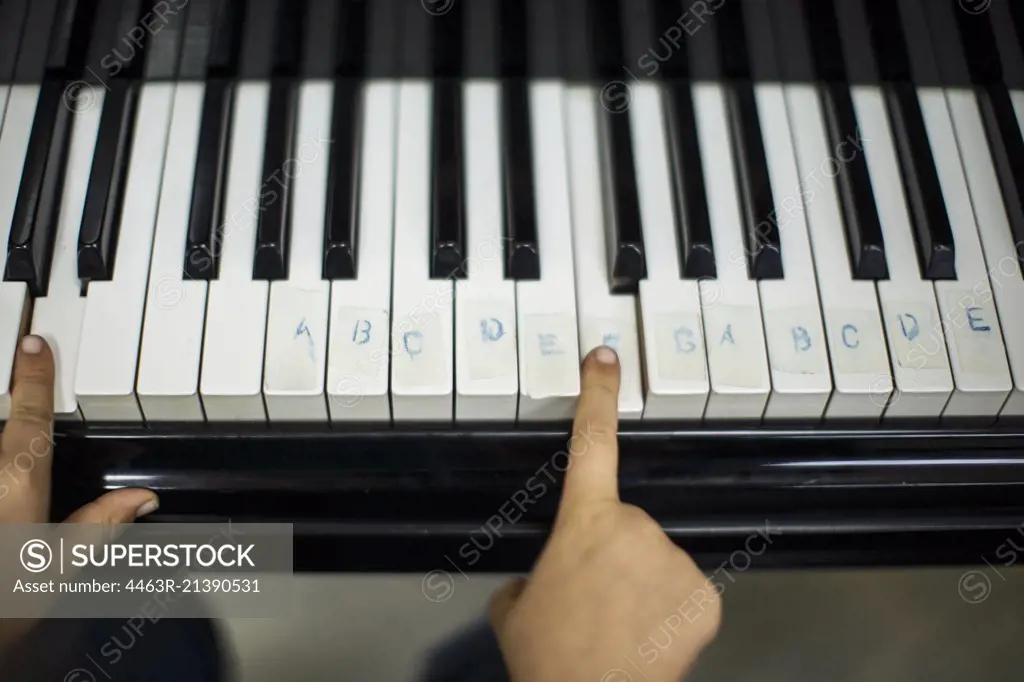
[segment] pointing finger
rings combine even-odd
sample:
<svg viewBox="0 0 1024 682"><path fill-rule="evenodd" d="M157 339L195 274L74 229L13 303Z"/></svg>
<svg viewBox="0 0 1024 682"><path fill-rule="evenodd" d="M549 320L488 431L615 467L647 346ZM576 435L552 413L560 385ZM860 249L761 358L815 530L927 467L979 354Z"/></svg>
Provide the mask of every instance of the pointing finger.
<svg viewBox="0 0 1024 682"><path fill-rule="evenodd" d="M618 500L618 454L617 437L618 415L618 397L620 382L620 369L617 355L609 347L600 347L590 352L583 363L581 381L581 394L573 426L573 432L569 448L569 467L566 473L561 508L566 509L585 501L604 500Z"/></svg>
<svg viewBox="0 0 1024 682"><path fill-rule="evenodd" d="M10 414L0 439L0 471L7 471L9 467L28 487L19 488L21 494L31 501L31 508L22 509L29 519L45 520L49 506L50 475L52 462L54 391L54 362L51 350L41 337L30 335L21 340L14 362Z"/></svg>
<svg viewBox="0 0 1024 682"><path fill-rule="evenodd" d="M32 456L41 457L43 453L43 441L48 448L52 437L54 401L54 360L50 348L40 336L30 335L22 338L14 362L10 415L2 435L2 463L7 463L21 453L28 452L32 444Z"/></svg>

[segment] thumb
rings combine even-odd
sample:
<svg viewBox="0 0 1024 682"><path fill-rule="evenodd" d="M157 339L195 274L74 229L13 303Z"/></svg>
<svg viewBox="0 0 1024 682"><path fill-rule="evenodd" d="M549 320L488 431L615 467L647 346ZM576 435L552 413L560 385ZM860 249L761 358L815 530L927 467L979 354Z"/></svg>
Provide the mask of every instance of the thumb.
<svg viewBox="0 0 1024 682"><path fill-rule="evenodd" d="M130 523L137 519L153 512L158 508L159 502L155 493L144 489L126 489L117 490L107 493L77 510L67 519L65 523L80 524L117 524Z"/></svg>
<svg viewBox="0 0 1024 682"><path fill-rule="evenodd" d="M517 577L506 582L492 595L490 603L490 623L496 633L500 632L510 612L517 602L527 585L527 580L521 577Z"/></svg>

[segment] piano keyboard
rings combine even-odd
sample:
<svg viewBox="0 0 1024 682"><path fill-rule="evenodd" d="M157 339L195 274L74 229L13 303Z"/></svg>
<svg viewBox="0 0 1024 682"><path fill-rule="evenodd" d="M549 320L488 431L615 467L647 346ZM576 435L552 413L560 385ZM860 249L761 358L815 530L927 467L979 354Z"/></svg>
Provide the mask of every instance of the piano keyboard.
<svg viewBox="0 0 1024 682"><path fill-rule="evenodd" d="M596 345L615 347L622 363L621 419L754 423L1024 417L1024 9L1010 0L993 0L975 14L957 0L653 0L413 2L394 0L0 0L0 421L8 416L11 366L18 337L27 331L46 337L56 353L58 418L96 423L223 422L531 422L569 419L579 392L578 363ZM553 53L561 63L587 62L589 78L563 77L543 63ZM497 69L484 75L470 63L490 48ZM402 63L381 71L380 54Z"/></svg>

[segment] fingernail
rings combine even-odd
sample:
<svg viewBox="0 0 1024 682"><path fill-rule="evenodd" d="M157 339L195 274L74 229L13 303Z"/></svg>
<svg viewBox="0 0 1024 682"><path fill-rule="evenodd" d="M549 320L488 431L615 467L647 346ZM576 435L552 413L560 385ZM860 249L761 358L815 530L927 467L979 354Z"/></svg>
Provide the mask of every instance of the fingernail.
<svg viewBox="0 0 1024 682"><path fill-rule="evenodd" d="M599 363L606 364L615 364L617 361L617 354L612 348L605 346L600 346L595 352L595 358Z"/></svg>
<svg viewBox="0 0 1024 682"><path fill-rule="evenodd" d="M45 345L41 337L33 335L26 335L21 342L21 349L25 354L32 355L39 354Z"/></svg>
<svg viewBox="0 0 1024 682"><path fill-rule="evenodd" d="M155 498L147 501L139 507L136 513L136 518L140 518L150 514L157 510L159 507L159 500Z"/></svg>

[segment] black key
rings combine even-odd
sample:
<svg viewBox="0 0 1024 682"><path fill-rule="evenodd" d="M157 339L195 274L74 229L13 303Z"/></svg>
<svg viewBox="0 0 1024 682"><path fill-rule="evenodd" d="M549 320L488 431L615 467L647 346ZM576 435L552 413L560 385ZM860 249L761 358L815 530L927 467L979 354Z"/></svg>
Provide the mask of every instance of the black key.
<svg viewBox="0 0 1024 682"><path fill-rule="evenodd" d="M368 5L360 0L342 0L338 8L334 33L337 37L333 59L333 69L336 76L332 112L332 137L329 162L329 190L325 218L323 275L325 279L354 279L358 273L357 255L363 95L362 80L365 75L368 58Z"/></svg>
<svg viewBox="0 0 1024 682"><path fill-rule="evenodd" d="M268 109L259 210L254 258L253 279L278 280L288 278L288 245L290 229L290 179L285 171L286 164L293 156L295 125L298 102L298 85L295 79L301 66L303 33L307 2L303 0L277 0L270 17L259 17L251 10L249 16L256 23L272 21L273 38L269 68L272 76ZM249 44L247 50L260 50L261 46ZM266 0L254 0L262 7ZM243 68L246 57L243 53Z"/></svg>
<svg viewBox="0 0 1024 682"><path fill-rule="evenodd" d="M923 52L923 35L915 28L908 37L904 33L901 12L895 3L884 0L866 0L867 17L872 41L884 84L884 92L916 243L922 277L929 279L955 279L955 254L952 232L920 107L915 80L937 80L934 64L929 64Z"/></svg>
<svg viewBox="0 0 1024 682"><path fill-rule="evenodd" d="M526 2L515 0L498 0L500 7L498 33L500 50L498 56L498 66L500 75L504 78L524 78L529 75L529 52L530 20Z"/></svg>
<svg viewBox="0 0 1024 682"><path fill-rule="evenodd" d="M328 280L341 279L354 279L357 275L357 246L361 157L362 99L362 85L358 79L339 79L335 85L333 103L328 187L329 191L326 216L323 277Z"/></svg>
<svg viewBox="0 0 1024 682"><path fill-rule="evenodd" d="M77 78L84 75L83 70L87 65L92 67L94 72L100 68L99 62L102 55L98 46L94 50L96 54L90 64L86 63L90 44L105 43L105 54L109 54L114 45L111 40L116 35L117 8L108 0L100 8L98 0L60 0L51 28L47 45L46 72L51 75ZM105 26L99 22L105 22L112 25Z"/></svg>
<svg viewBox="0 0 1024 682"><path fill-rule="evenodd" d="M535 280L540 278L540 259L536 219L536 189L534 184L532 123L530 118L529 57L530 20L526 3L515 0L500 0L499 31L500 49L498 56L501 78L501 158L504 188L504 266L506 279Z"/></svg>
<svg viewBox="0 0 1024 682"><path fill-rule="evenodd" d="M723 76L734 81L726 85L727 109L730 123L732 152L739 180L739 193L743 214L749 276L756 279L781 279L784 275L781 254L780 236L752 79L753 67L742 4L738 2L725 3L718 11L712 24L717 34L720 69Z"/></svg>
<svg viewBox="0 0 1024 682"><path fill-rule="evenodd" d="M957 11L954 16L957 34L962 42L965 63L973 85L985 85L1003 82L1003 77L1000 56L997 46L998 42L989 15ZM957 8L958 0L946 0L953 5L954 12Z"/></svg>
<svg viewBox="0 0 1024 682"><path fill-rule="evenodd" d="M373 78L392 78L405 77L401 70L403 51L400 47L405 40L401 34L402 24L396 17L401 17L400 0L378 0L372 3L367 3L367 32L366 76Z"/></svg>
<svg viewBox="0 0 1024 682"><path fill-rule="evenodd" d="M853 150L848 159L841 156L836 180L851 263L851 270L855 279L883 280L889 277L881 226L864 154ZM838 150L858 145L861 138L857 123L849 87L843 83L829 83L818 87L831 149Z"/></svg>
<svg viewBox="0 0 1024 682"><path fill-rule="evenodd" d="M879 85L881 81L878 65L876 64L872 38L864 7L863 0L845 0L835 4L837 24L841 35L841 45L847 69L847 76L851 85Z"/></svg>
<svg viewBox="0 0 1024 682"><path fill-rule="evenodd" d="M272 69L273 53L268 47L273 44L275 34L274 17L277 5L279 0L247 0L243 27L242 54L240 64L240 73L243 78L262 79L268 78Z"/></svg>
<svg viewBox="0 0 1024 682"><path fill-rule="evenodd" d="M449 2L447 11L431 17L429 26L431 35L432 59L433 74L435 78L452 78L463 77L464 58L464 2Z"/></svg>
<svg viewBox="0 0 1024 682"><path fill-rule="evenodd" d="M462 143L462 92L458 82L444 80L435 82L433 94L432 139L431 151L432 161L432 193L430 275L433 279L454 278L466 278L463 182L464 174Z"/></svg>
<svg viewBox="0 0 1024 682"><path fill-rule="evenodd" d="M243 0L218 0L213 28L213 35L206 64L207 76L211 78L230 78L238 75L241 57L247 3ZM196 10L189 9L189 17Z"/></svg>
<svg viewBox="0 0 1024 682"><path fill-rule="evenodd" d="M674 80L666 82L664 90L668 139L673 178L674 200L676 219L677 240L679 248L680 270L684 278L714 278L716 273L712 235L704 181L703 167L692 97L691 84L687 81Z"/></svg>
<svg viewBox="0 0 1024 682"><path fill-rule="evenodd" d="M503 166L505 217L505 278L519 280L536 280L540 278L540 257L537 231L532 147L533 143L529 102L529 83L524 79L509 79L502 82L501 103L501 158Z"/></svg>
<svg viewBox="0 0 1024 682"><path fill-rule="evenodd" d="M242 9L238 0L194 0L189 10L186 43L191 54L182 60L180 70L182 77L206 76L207 81L201 115L200 130L194 175L183 271L186 276L193 279L209 280L216 278L224 221L223 210L227 179L227 162L233 112L234 87L230 79L237 75L241 49L242 28L240 24Z"/></svg>
<svg viewBox="0 0 1024 682"><path fill-rule="evenodd" d="M274 34L272 74L278 76L294 76L298 74L303 56L303 42L308 0L278 0L274 21Z"/></svg>
<svg viewBox="0 0 1024 682"><path fill-rule="evenodd" d="M591 35L590 56L594 59L593 74L601 80L612 79L621 79L623 75L623 65L627 63L625 59L622 30L622 19L620 11L619 0L594 0L590 5L590 23Z"/></svg>
<svg viewBox="0 0 1024 682"><path fill-rule="evenodd" d="M848 82L846 63L840 45L839 27L833 0L802 0L802 7L795 7L796 11L803 9L805 13L803 17L805 22L792 27L797 34L806 34L809 38L814 72L818 80L825 82ZM795 35L788 38L787 43L800 43L800 35Z"/></svg>
<svg viewBox="0 0 1024 682"><path fill-rule="evenodd" d="M987 139L1003 198L1004 206L1015 244L1016 252L1020 264L1024 269L1024 143L1010 94L1004 83L1002 66L997 46L997 38L988 17L964 13L956 18L960 36L964 45L966 59L972 80L977 86L975 92L984 124Z"/></svg>
<svg viewBox="0 0 1024 682"><path fill-rule="evenodd" d="M846 235L852 275L856 279L888 279L888 272L881 226L864 154L858 151L861 138L854 109L844 55L840 48L840 30L833 0L804 0L802 4L778 5L776 19L782 19L779 26L790 29L788 45L790 59L787 65L787 77L798 76L806 66L798 64L803 35L809 37L809 49L805 58L819 82L818 89L830 148L839 159L835 180ZM842 150L848 150L852 144L854 148L848 155Z"/></svg>
<svg viewBox="0 0 1024 682"><path fill-rule="evenodd" d="M956 278L954 245L951 228L929 143L915 86L909 82L886 86L885 95L900 165L901 175L909 206L909 212L917 247L922 277L935 280Z"/></svg>
<svg viewBox="0 0 1024 682"><path fill-rule="evenodd" d="M186 277L199 280L215 279L218 269L219 252L222 239L224 196L227 181L227 162L233 107L233 85L224 79L210 80L206 86L201 116L201 124L194 175L183 270Z"/></svg>
<svg viewBox="0 0 1024 682"><path fill-rule="evenodd" d="M605 203L607 208L605 220L611 290L615 292L637 292L640 279L646 278L646 272L635 164L632 148L629 116L610 112L602 106L600 113L604 120L605 174Z"/></svg>
<svg viewBox="0 0 1024 682"><path fill-rule="evenodd" d="M5 83L11 80L14 74L19 49L22 39L28 0L5 0L0 2L0 83Z"/></svg>
<svg viewBox="0 0 1024 682"><path fill-rule="evenodd" d="M116 79L111 82L104 102L83 213L78 245L78 277L84 280L110 280L113 273L116 245L134 131L138 84L126 80Z"/></svg>
<svg viewBox="0 0 1024 682"><path fill-rule="evenodd" d="M90 84L103 86L111 75L121 75L123 67L134 62L134 50L130 54L124 47L125 33L121 32L122 18L121 0L62 0L66 6L77 4L76 14L73 24L69 25L62 21L55 24L48 60L48 72L69 74L73 72ZM80 14L88 9L94 9L91 22L81 23ZM83 36L82 27L90 31Z"/></svg>
<svg viewBox="0 0 1024 682"><path fill-rule="evenodd" d="M271 84L263 162L262 181L259 199L259 212L254 259L253 278L260 280L277 280L287 278L288 255L288 237L290 226L290 182L283 170L286 162L292 158L297 97L296 85L289 79L274 79Z"/></svg>
<svg viewBox="0 0 1024 682"><path fill-rule="evenodd" d="M685 80L690 77L690 68L688 52L688 38L690 30L695 33L699 30L690 15L688 27L685 31L678 25L681 19L687 24L687 15L683 13L692 5L688 2L684 5L677 0L654 0L653 20L648 28L647 45L651 46L643 52L649 53L636 59L638 64L648 76L659 75L665 79L678 79ZM713 15L704 17L704 21L713 20Z"/></svg>
<svg viewBox="0 0 1024 682"><path fill-rule="evenodd" d="M528 27L527 35L528 54L527 71L529 76L536 79L555 78L562 78L560 71L564 38L560 30L558 11L560 4L549 0L526 0Z"/></svg>
<svg viewBox="0 0 1024 682"><path fill-rule="evenodd" d="M602 176L604 181L606 243L611 291L616 292L636 292L640 279L646 278L646 271L635 169L631 140L630 119L628 112L628 93L617 93L606 88L600 92L601 108L598 112L604 152ZM595 59L594 73L603 79L621 79L624 60L624 33L625 18L620 0L597 0L592 4L591 27L591 56Z"/></svg>
<svg viewBox="0 0 1024 682"><path fill-rule="evenodd" d="M53 245L57 229L57 219L63 190L64 172L69 145L72 114L64 101L64 79L48 79L41 87L20 184L9 240L5 280L26 282L32 295L37 297L46 295Z"/></svg>
<svg viewBox="0 0 1024 682"><path fill-rule="evenodd" d="M199 80L204 78L208 73L210 53L214 42L218 39L217 14L221 0L191 0L185 28L184 47L178 69L178 77L182 79Z"/></svg>
<svg viewBox="0 0 1024 682"><path fill-rule="evenodd" d="M712 24L718 36L718 56L723 77L743 81L752 79L751 49L752 45L748 39L742 2L727 2L717 11Z"/></svg>
<svg viewBox="0 0 1024 682"><path fill-rule="evenodd" d="M397 68L402 78L428 78L434 75L435 62L431 48L434 38L432 25L436 18L432 13L424 11L423 5L410 0L396 0L401 10L400 19L402 24L399 30Z"/></svg>
<svg viewBox="0 0 1024 682"><path fill-rule="evenodd" d="M145 54L144 77L147 81L154 80L166 80L173 79L177 74L180 61L180 55L183 49L183 40L185 33L186 23L182 21L167 21L159 30L148 37Z"/></svg>
<svg viewBox="0 0 1024 682"><path fill-rule="evenodd" d="M876 57L875 63L878 69L881 80L886 83L909 82L913 80L910 59L906 50L906 40L902 31L900 14L898 8L893 0L863 0L867 21L868 34Z"/></svg>
<svg viewBox="0 0 1024 682"><path fill-rule="evenodd" d="M1010 89L1024 89L1024 43L1018 42L1018 33L1014 27L1014 19L1010 8L1020 5L1012 0L993 0L988 17L995 42L991 47L999 55L1000 79L1005 86Z"/></svg>
<svg viewBox="0 0 1024 682"><path fill-rule="evenodd" d="M1024 47L1024 6L1020 2L1016 2L1012 0L1007 0L1006 4L1011 20L1011 24L1017 36L1017 44Z"/></svg>
<svg viewBox="0 0 1024 682"><path fill-rule="evenodd" d="M99 66L107 71L112 77L131 78L139 78L144 74L145 54L154 32L161 30L169 23L185 24L187 5L168 4L165 10L158 13L150 10L156 6L152 0L120 0L120 19L114 26L115 34L109 37L106 46L94 39L91 47L106 52L100 57ZM97 30L96 37L101 34Z"/></svg>
<svg viewBox="0 0 1024 682"><path fill-rule="evenodd" d="M435 79L432 108L431 155L432 159L431 178L432 201L431 218L430 277L437 279L466 277L465 262L466 252L464 216L465 212L463 191L464 173L462 142L462 93L460 83L454 79L463 75L464 61L464 2L448 4L446 11L431 17L429 27L432 56L432 73Z"/></svg>
<svg viewBox="0 0 1024 682"><path fill-rule="evenodd" d="M1011 98L1006 88L995 83L977 90L977 96L991 153L1002 193L1004 205L1015 244L1018 259L1024 271L1024 142Z"/></svg>
<svg viewBox="0 0 1024 682"><path fill-rule="evenodd" d="M727 107L731 132L732 152L739 182L738 186L743 216L749 276L755 279L782 279L784 275L779 230L753 86L750 82L726 86Z"/></svg>

